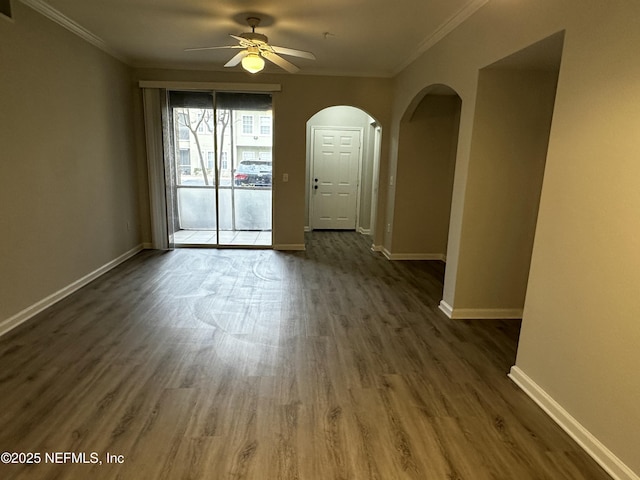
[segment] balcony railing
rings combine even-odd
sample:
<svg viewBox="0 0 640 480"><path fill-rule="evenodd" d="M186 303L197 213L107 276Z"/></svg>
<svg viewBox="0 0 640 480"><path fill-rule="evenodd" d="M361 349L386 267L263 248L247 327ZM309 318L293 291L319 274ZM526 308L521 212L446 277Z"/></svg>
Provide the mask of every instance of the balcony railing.
<svg viewBox="0 0 640 480"><path fill-rule="evenodd" d="M272 191L270 187L235 186L226 186L220 185L218 189L220 231L269 231L272 227ZM207 230L216 230L216 187L203 185L179 185L177 189L177 199L180 229Z"/></svg>

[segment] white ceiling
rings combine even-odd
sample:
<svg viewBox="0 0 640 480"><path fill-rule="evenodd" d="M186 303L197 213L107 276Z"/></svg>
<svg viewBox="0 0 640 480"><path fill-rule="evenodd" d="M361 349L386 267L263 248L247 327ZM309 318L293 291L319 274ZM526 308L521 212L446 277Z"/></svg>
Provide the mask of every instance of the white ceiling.
<svg viewBox="0 0 640 480"><path fill-rule="evenodd" d="M391 77L485 4L488 0L266 0L48 0L21 0L31 6L134 66L221 70L225 62L235 54L235 50L217 50L185 52L184 48L236 44L228 35L251 31L244 19L251 14L259 16L264 20L256 32L267 35L271 44L314 52L317 61L286 57L301 68L301 74L351 75ZM272 66L267 70L282 72L276 67Z"/></svg>

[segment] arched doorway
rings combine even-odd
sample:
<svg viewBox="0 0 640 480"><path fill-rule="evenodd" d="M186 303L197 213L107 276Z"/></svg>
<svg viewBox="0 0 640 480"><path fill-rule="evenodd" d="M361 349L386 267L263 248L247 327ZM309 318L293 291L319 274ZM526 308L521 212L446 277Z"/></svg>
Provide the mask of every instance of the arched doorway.
<svg viewBox="0 0 640 480"><path fill-rule="evenodd" d="M376 226L381 135L381 127L375 119L363 110L350 106L332 106L317 112L307 122L306 187L305 230L324 229L354 230L366 235L373 235ZM330 190L336 183L341 185L341 190Z"/></svg>
<svg viewBox="0 0 640 480"><path fill-rule="evenodd" d="M473 113L473 130L470 141L461 216L462 222L456 241L455 276L446 278L441 308L449 317L471 319L522 318L525 302L544 176L564 41L564 32L559 32L479 70Z"/></svg>
<svg viewBox="0 0 640 480"><path fill-rule="evenodd" d="M395 198L392 225L387 234L392 238L384 252L388 258L395 260L446 260L453 184L457 150L461 105L461 99L455 91L446 85L437 84L424 88L414 99L405 112L400 122L397 165L395 184Z"/></svg>

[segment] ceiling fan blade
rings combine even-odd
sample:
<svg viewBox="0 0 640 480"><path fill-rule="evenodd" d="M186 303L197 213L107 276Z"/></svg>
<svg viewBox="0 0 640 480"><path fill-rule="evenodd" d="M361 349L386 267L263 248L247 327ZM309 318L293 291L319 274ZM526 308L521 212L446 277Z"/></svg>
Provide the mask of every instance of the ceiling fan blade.
<svg viewBox="0 0 640 480"><path fill-rule="evenodd" d="M245 48L240 45L234 45L232 46L219 46L207 47L203 47L189 48L183 50L185 51L197 51L204 50L225 49L230 49Z"/></svg>
<svg viewBox="0 0 640 480"><path fill-rule="evenodd" d="M247 56L249 52L246 50L244 50L239 52L223 66L226 67L233 67L239 64L245 56Z"/></svg>
<svg viewBox="0 0 640 480"><path fill-rule="evenodd" d="M262 52L262 56L268 60L282 68L290 73L295 73L299 71L299 68L293 64L276 54L276 53L266 51Z"/></svg>
<svg viewBox="0 0 640 480"><path fill-rule="evenodd" d="M316 60L316 58L314 54L310 52L283 47L277 46L271 46L271 47L275 53L280 54L309 59Z"/></svg>
<svg viewBox="0 0 640 480"><path fill-rule="evenodd" d="M243 37L231 34L230 33L230 37L231 37L237 40L242 43L251 43L250 41Z"/></svg>

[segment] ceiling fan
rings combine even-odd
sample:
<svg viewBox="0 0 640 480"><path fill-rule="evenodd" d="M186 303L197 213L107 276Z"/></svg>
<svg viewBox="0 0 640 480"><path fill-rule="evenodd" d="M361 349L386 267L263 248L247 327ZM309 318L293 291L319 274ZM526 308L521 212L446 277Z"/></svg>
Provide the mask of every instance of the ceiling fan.
<svg viewBox="0 0 640 480"><path fill-rule="evenodd" d="M224 65L224 67L234 67L241 62L244 69L251 73L256 73L260 71L264 68L265 63L263 59L270 61L290 73L296 73L299 68L279 55L285 55L314 60L316 59L313 53L269 44L267 36L255 32L255 28L260 24L260 18L256 17L248 17L246 20L252 31L230 36L238 41L239 45L205 47L191 48L185 49L185 51L191 51L221 49L243 49Z"/></svg>

